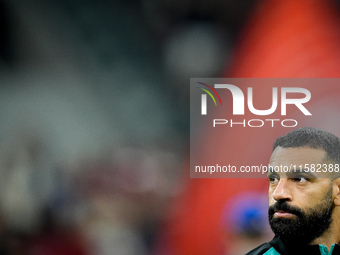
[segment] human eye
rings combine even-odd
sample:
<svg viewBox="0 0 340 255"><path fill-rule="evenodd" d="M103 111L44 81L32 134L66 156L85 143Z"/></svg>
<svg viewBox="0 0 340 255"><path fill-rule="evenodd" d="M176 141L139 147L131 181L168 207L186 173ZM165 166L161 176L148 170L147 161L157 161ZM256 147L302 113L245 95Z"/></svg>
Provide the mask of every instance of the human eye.
<svg viewBox="0 0 340 255"><path fill-rule="evenodd" d="M279 179L279 177L273 174L269 175L268 174L268 179L271 184L275 184L278 183Z"/></svg>
<svg viewBox="0 0 340 255"><path fill-rule="evenodd" d="M310 178L304 177L306 176L298 175L296 176L295 176L292 178L294 182L304 184L302 183L306 183L310 181Z"/></svg>

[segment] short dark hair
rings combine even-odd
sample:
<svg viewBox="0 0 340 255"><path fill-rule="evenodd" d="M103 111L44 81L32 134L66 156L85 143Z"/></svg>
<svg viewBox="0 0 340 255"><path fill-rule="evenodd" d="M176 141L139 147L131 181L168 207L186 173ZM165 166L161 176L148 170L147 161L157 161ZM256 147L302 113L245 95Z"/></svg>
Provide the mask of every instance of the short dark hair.
<svg viewBox="0 0 340 255"><path fill-rule="evenodd" d="M277 138L273 145L273 152L276 147L291 148L306 147L316 149L320 149L324 150L327 154L327 159L335 163L340 164L340 139L336 136L330 133L316 128L308 127L304 127L302 128L296 129L292 131L281 137Z"/></svg>

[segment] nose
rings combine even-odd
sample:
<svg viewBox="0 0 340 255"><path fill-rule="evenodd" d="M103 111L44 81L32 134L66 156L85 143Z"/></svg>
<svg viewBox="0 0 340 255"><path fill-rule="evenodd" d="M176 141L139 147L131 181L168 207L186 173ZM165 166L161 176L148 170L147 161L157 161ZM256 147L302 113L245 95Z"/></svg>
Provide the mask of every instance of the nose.
<svg viewBox="0 0 340 255"><path fill-rule="evenodd" d="M273 199L277 201L284 200L291 201L292 199L291 191L290 189L289 182L287 178L281 178L279 181L272 194Z"/></svg>

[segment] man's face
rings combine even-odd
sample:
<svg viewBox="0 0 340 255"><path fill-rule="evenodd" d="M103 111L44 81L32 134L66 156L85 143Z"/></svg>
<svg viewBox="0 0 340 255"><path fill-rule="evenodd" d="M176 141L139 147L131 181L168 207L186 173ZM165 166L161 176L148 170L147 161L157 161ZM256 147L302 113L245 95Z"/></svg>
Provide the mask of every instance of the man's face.
<svg viewBox="0 0 340 255"><path fill-rule="evenodd" d="M300 148L287 148L277 147L274 151L270 159L270 165L273 171L267 173L270 184L269 189L269 222L272 229L275 234L288 243L303 243L308 244L325 233L332 221L333 201L333 191L331 178L317 178L323 175L309 169L312 163L316 166L325 163L326 152L322 150L302 147ZM285 171L275 172L282 166L287 166L283 169L290 171Z"/></svg>

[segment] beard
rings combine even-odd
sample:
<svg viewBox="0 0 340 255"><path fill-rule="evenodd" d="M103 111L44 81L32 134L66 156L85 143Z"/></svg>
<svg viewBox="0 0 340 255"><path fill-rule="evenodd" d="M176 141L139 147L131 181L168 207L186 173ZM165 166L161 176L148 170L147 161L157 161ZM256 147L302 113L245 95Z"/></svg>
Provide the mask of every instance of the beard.
<svg viewBox="0 0 340 255"><path fill-rule="evenodd" d="M270 226L273 231L281 240L287 244L310 244L314 240L319 237L327 230L328 230L332 221L332 213L334 206L332 199L332 187L329 192L325 196L318 205L305 211L298 207L292 206L287 201L279 201L269 207L268 213ZM291 218L277 218L273 216L276 210L288 212L293 214L297 217Z"/></svg>

